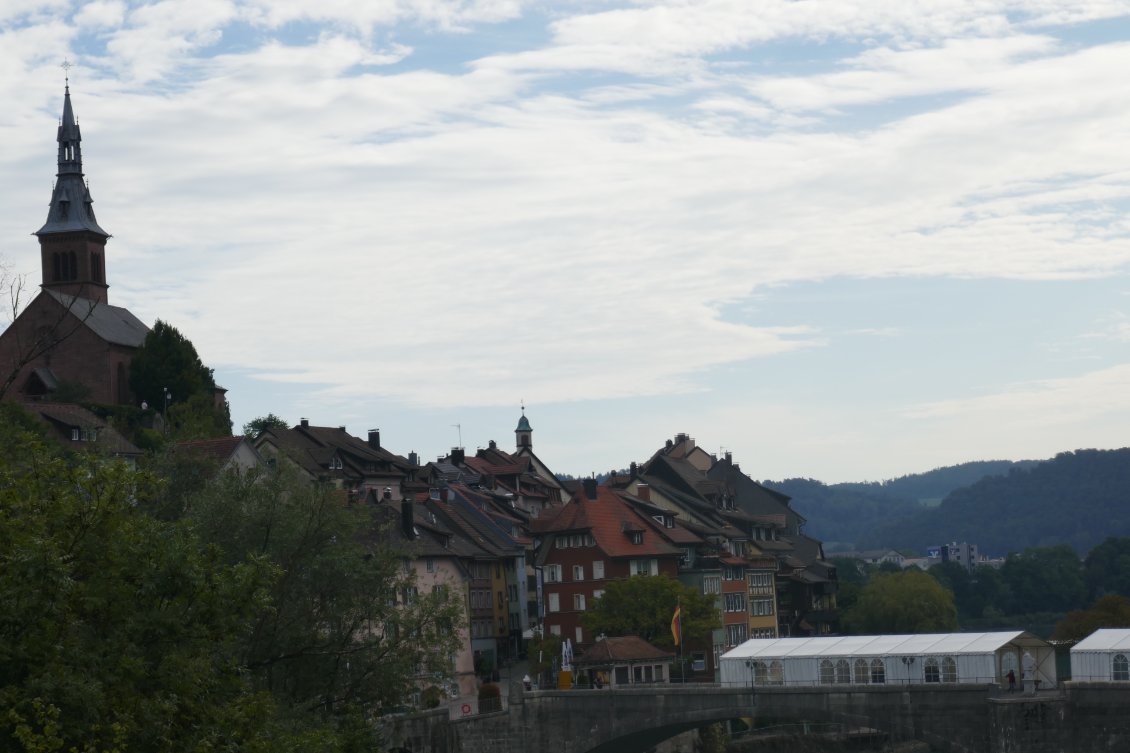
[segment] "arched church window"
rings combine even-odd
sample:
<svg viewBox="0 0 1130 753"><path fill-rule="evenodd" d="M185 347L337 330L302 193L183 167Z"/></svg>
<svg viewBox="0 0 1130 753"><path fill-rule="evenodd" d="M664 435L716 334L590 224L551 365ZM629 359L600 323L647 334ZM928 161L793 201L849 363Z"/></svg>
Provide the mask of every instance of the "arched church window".
<svg viewBox="0 0 1130 753"><path fill-rule="evenodd" d="M78 273L77 256L74 251L70 251L67 256L68 268L67 280L78 280Z"/></svg>
<svg viewBox="0 0 1130 753"><path fill-rule="evenodd" d="M1130 681L1130 662L1125 654L1116 654L1113 658L1112 675L1112 679L1116 681Z"/></svg>
<svg viewBox="0 0 1130 753"><path fill-rule="evenodd" d="M60 254L56 252L52 254L52 280L54 283L63 279L62 260Z"/></svg>
<svg viewBox="0 0 1130 753"><path fill-rule="evenodd" d="M104 278L102 264L102 259L100 254L95 253L91 255L92 279L96 282L100 283L104 282Z"/></svg>

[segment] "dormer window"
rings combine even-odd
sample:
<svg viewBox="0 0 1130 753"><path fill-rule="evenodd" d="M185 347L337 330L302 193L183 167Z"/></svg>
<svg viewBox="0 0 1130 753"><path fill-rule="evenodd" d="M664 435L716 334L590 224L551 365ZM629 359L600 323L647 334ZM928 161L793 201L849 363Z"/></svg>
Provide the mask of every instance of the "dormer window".
<svg viewBox="0 0 1130 753"><path fill-rule="evenodd" d="M629 531L628 534L630 542L635 545L641 545L643 542L643 531Z"/></svg>
<svg viewBox="0 0 1130 753"><path fill-rule="evenodd" d="M77 427L73 427L71 430L71 441L80 441L81 437L81 430Z"/></svg>
<svg viewBox="0 0 1130 753"><path fill-rule="evenodd" d="M329 470L342 470L343 466L340 457L335 455L330 459L329 464Z"/></svg>

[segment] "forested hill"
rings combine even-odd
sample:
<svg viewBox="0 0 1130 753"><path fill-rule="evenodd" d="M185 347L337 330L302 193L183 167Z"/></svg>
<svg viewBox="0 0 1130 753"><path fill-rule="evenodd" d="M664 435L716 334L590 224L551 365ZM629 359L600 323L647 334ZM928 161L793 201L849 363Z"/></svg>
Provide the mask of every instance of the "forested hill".
<svg viewBox="0 0 1130 753"><path fill-rule="evenodd" d="M948 495L938 507L919 510L913 516L895 518L873 529L871 535L861 535L857 542L860 548L908 548L920 552L930 545L954 541L976 543L982 552L996 557L1030 547L1068 544L1082 554L1109 536L1130 536L1130 448L1115 450L1082 450L1067 452L1028 468L1018 467L1001 476L988 477Z"/></svg>
<svg viewBox="0 0 1130 753"><path fill-rule="evenodd" d="M812 479L790 479L782 481L764 481L764 485L792 497L791 507L807 518L806 533L824 542L827 551L856 548L863 539L872 539L877 528L915 516L924 504L936 502L957 489L974 483L988 475L1008 473L1011 468L1034 466L1034 461L981 461L946 467L881 482L842 483L829 485Z"/></svg>

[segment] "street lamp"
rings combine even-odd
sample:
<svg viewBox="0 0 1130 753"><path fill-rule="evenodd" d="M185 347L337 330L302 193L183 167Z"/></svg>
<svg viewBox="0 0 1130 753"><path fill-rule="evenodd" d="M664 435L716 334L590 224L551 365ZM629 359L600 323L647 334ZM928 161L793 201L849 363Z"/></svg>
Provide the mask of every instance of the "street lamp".
<svg viewBox="0 0 1130 753"><path fill-rule="evenodd" d="M167 434L167 413L168 405L172 397L172 395L167 387L163 387L163 403L164 405L162 415L165 433Z"/></svg>

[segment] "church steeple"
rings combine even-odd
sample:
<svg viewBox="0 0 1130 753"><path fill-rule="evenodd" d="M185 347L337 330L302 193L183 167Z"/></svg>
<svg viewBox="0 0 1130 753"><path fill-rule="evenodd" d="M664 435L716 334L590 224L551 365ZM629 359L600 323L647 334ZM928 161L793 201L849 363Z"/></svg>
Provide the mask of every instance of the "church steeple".
<svg viewBox="0 0 1130 753"><path fill-rule="evenodd" d="M516 446L519 451L525 448L532 450L532 428L524 412L524 404L522 407L522 414L515 430L516 438Z"/></svg>
<svg viewBox="0 0 1130 753"><path fill-rule="evenodd" d="M110 236L98 224L93 209L93 201L84 178L81 154L81 133L73 113L68 80L65 90L63 112L57 133L58 151L58 169L46 223L36 232L41 246L42 286L47 289L105 303L107 299L104 253L106 241Z"/></svg>

